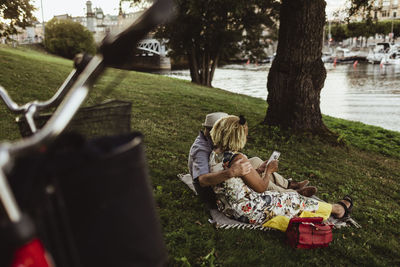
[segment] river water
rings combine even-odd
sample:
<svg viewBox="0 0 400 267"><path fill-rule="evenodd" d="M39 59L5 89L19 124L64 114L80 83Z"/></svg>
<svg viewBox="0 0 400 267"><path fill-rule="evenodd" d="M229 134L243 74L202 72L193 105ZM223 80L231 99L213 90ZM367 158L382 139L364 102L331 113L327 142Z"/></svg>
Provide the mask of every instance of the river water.
<svg viewBox="0 0 400 267"><path fill-rule="evenodd" d="M321 92L321 109L322 113L335 117L349 120L358 121L368 124L383 127L383 128L400 132L400 66L393 65L380 67L379 65L365 64L360 63L354 68L352 64L340 65L326 64L327 76L323 90ZM266 86L268 72L270 65L244 65L229 65L216 69L212 85L228 91L266 99L268 94ZM190 75L188 70L176 70L165 73L165 75L172 77L190 80Z"/></svg>

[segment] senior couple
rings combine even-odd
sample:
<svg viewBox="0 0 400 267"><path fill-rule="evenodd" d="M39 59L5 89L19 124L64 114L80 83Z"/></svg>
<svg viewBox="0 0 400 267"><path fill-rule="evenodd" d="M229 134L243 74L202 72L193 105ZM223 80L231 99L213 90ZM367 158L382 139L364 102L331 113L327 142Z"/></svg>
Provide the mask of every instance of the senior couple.
<svg viewBox="0 0 400 267"><path fill-rule="evenodd" d="M243 116L238 117L221 112L216 112L207 115L203 124L204 129L199 134L190 149L188 164L195 188L201 198L209 208L217 207L219 211L231 218L243 222L275 228L285 232L290 219L294 217L322 217L326 220L331 214L338 219L346 218L351 211L353 204L351 198L347 196L335 204L330 204L318 201L309 197L315 194L317 189L308 185L309 181L296 182L287 180L277 173L278 167L278 161L274 160L267 165L267 161L264 161L257 157L248 159L241 151L247 142L248 128L246 120Z"/></svg>

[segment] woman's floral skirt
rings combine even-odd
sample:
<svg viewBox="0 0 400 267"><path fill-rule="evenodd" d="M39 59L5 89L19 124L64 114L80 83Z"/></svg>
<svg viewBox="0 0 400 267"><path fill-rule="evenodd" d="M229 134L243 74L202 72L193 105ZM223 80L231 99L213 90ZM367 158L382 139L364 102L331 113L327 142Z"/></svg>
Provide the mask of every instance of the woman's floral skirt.
<svg viewBox="0 0 400 267"><path fill-rule="evenodd" d="M290 219L297 216L302 217L322 217L326 220L329 216L332 208L331 204L320 202L311 198L305 197L295 192L287 192L283 193L271 191L266 191L262 193L258 193L247 187L243 182L241 178L231 178L213 188L217 196L217 206L220 211L229 217L245 223L261 225L265 227L271 227L285 232Z"/></svg>

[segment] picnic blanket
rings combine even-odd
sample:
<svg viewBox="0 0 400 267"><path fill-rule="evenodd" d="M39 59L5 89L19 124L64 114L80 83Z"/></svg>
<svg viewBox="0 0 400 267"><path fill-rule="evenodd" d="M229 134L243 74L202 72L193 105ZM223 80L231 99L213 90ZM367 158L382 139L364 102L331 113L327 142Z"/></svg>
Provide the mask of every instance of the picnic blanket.
<svg viewBox="0 0 400 267"><path fill-rule="evenodd" d="M211 218L208 221L213 224L215 228L222 229L248 229L265 231L274 230L273 228L263 227L259 225L256 225L240 222L229 218L222 213L216 209L211 209L209 210ZM357 228L362 228L353 218L349 217L345 220L340 220L336 219L332 216L330 216L327 221L335 226L333 228L339 228L344 227L353 226ZM188 186L190 190L192 190L195 195L198 195L195 189L193 184L193 180L190 174L178 174L177 177ZM315 196L311 197L319 201L324 202L324 201Z"/></svg>

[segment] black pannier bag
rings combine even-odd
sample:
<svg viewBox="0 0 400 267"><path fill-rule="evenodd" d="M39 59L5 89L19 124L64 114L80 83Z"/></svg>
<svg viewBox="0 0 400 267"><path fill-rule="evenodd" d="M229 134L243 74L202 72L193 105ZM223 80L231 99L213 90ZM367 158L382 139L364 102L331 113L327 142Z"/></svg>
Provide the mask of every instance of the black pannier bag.
<svg viewBox="0 0 400 267"><path fill-rule="evenodd" d="M8 177L21 209L33 218L39 236L54 259L57 267L84 266L162 266L166 264L166 251L156 210L151 186L149 181L142 134L134 133L111 137L104 137L87 141L80 135L70 133L62 135L49 147L44 147L40 153L26 156L17 159Z"/></svg>

